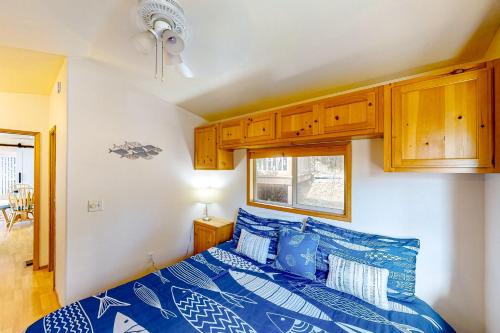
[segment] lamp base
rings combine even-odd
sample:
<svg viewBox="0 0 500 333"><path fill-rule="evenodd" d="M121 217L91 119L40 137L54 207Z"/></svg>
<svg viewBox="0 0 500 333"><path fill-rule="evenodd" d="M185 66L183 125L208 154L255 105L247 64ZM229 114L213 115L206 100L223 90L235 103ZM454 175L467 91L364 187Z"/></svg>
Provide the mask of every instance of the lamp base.
<svg viewBox="0 0 500 333"><path fill-rule="evenodd" d="M206 216L201 219L204 221L208 221L212 220L212 218L208 216Z"/></svg>

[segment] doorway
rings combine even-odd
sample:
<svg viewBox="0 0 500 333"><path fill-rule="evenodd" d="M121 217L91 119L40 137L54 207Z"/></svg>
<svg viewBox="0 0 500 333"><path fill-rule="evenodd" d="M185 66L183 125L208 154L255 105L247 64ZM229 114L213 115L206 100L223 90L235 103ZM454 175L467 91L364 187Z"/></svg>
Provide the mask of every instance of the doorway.
<svg viewBox="0 0 500 333"><path fill-rule="evenodd" d="M35 132L5 129L0 129L0 150L3 152L0 157L0 208L2 212L2 222L3 242L9 242L5 246L17 248L24 253L23 258L25 266L32 266L34 271L40 269L39 258L40 207L40 132ZM10 241L15 244L9 245Z"/></svg>

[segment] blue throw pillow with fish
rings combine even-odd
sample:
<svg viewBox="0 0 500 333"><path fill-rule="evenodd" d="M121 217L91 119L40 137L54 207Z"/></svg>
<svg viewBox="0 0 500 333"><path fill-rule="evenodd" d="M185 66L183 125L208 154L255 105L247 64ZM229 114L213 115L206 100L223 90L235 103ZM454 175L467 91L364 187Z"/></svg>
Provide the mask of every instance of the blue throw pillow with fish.
<svg viewBox="0 0 500 333"><path fill-rule="evenodd" d="M306 233L284 227L280 228L277 258L273 266L281 270L295 274L311 279L315 279L316 265L316 254L320 239L319 234Z"/></svg>
<svg viewBox="0 0 500 333"><path fill-rule="evenodd" d="M385 268L389 270L388 287L388 297L405 301L411 301L415 300L416 260L420 247L420 241L414 238L404 239L359 232L330 225L309 217L306 222L305 231L320 235L320 243L318 248L316 261L317 269L316 277L323 280L328 273L328 256L332 254L341 258L380 268Z"/></svg>
<svg viewBox="0 0 500 333"><path fill-rule="evenodd" d="M276 258L278 241L279 231L280 227L287 227L299 231L301 231L303 227L303 221L291 221L273 218L267 218L258 216L251 214L240 208L238 214L233 234L233 238L234 244L238 244L238 243L242 228L253 234L271 239L267 259L268 264L272 263Z"/></svg>

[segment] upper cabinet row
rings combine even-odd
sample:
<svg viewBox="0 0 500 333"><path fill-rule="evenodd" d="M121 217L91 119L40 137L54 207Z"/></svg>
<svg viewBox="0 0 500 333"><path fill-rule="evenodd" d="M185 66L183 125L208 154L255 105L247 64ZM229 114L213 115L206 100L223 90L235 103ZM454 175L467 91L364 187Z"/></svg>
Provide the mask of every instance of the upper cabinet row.
<svg viewBox="0 0 500 333"><path fill-rule="evenodd" d="M332 138L370 135L375 136L382 134L382 108L378 106L378 92L383 90L378 88L363 91L343 96L337 96L262 113L255 114L237 119L224 121L217 125L219 132L219 147L224 148L239 148L266 144L270 145L287 144L298 141L306 142L319 141Z"/></svg>
<svg viewBox="0 0 500 333"><path fill-rule="evenodd" d="M232 157L231 150L239 148L279 145L288 145L296 143L311 143L379 137L384 136L384 170L390 172L403 171L456 172L496 172L500 170L500 163L495 163L495 157L500 155L500 141L496 142L495 132L500 133L500 122L495 123L495 110L500 111L500 61L492 61L451 67L416 77L357 92L317 100L221 122L196 130L196 156L195 167L205 169L223 169L232 168ZM203 131L210 132L210 140L202 137Z"/></svg>

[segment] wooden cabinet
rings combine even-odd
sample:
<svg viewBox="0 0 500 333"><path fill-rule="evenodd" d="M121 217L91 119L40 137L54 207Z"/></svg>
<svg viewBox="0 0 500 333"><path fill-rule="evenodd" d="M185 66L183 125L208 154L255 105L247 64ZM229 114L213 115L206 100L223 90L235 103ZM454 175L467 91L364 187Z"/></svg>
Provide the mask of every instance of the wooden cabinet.
<svg viewBox="0 0 500 333"><path fill-rule="evenodd" d="M431 78L399 83L391 85L392 102L390 113L385 116L390 117L386 122L386 140L390 140L385 147L386 171L414 171L475 172L494 168L493 120L491 68L487 67L455 74L441 75Z"/></svg>
<svg viewBox="0 0 500 333"><path fill-rule="evenodd" d="M243 143L243 122L240 118L236 120L226 121L219 124L220 145L221 147L237 145Z"/></svg>
<svg viewBox="0 0 500 333"><path fill-rule="evenodd" d="M319 103L319 134L330 134L350 132L357 134L369 134L377 131L377 89L373 89L366 91L358 92L351 94L329 98L324 100Z"/></svg>
<svg viewBox="0 0 500 333"><path fill-rule="evenodd" d="M206 250L232 238L233 228L233 222L228 220L213 217L210 221L205 221L201 219L194 220L194 254L202 252Z"/></svg>
<svg viewBox="0 0 500 333"><path fill-rule="evenodd" d="M276 115L277 134L277 138L281 139L290 138L304 137L316 135L318 134L318 110L316 104L310 103L311 104L300 105L287 108L278 111Z"/></svg>
<svg viewBox="0 0 500 333"><path fill-rule="evenodd" d="M208 170L221 169L233 169L233 156L232 151L227 151L219 148L217 144L217 125L212 125L210 126L201 127L195 129L195 169L204 169Z"/></svg>
<svg viewBox="0 0 500 333"><path fill-rule="evenodd" d="M267 141L275 139L275 113L262 113L264 114L259 114L246 118L244 122L244 141L252 143L256 142Z"/></svg>

